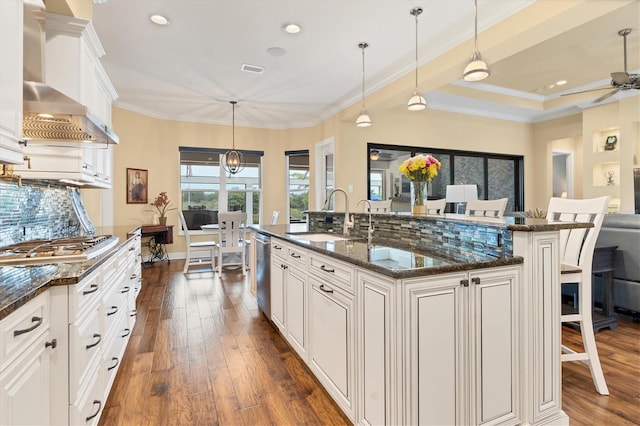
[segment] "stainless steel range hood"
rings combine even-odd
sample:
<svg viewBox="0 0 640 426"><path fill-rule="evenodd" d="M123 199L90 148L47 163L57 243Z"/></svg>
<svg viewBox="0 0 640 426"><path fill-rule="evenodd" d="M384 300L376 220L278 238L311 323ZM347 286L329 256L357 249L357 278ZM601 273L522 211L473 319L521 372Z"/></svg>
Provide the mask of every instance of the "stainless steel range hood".
<svg viewBox="0 0 640 426"><path fill-rule="evenodd" d="M36 5L26 2L24 7L23 84L23 139L28 142L81 143L85 142L107 144L115 144L119 142L118 136L85 106L49 85L44 81L45 47L46 40L45 33L45 14L43 9Z"/></svg>

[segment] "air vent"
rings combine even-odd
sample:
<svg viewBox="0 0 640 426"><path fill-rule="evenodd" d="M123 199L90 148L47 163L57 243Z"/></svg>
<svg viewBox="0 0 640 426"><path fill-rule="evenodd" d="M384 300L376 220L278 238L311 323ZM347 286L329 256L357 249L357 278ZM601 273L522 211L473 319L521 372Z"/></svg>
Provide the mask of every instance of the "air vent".
<svg viewBox="0 0 640 426"><path fill-rule="evenodd" d="M259 74L260 74L264 71L265 67L259 66L258 65L242 64L241 69L242 70L248 72Z"/></svg>
<svg viewBox="0 0 640 426"><path fill-rule="evenodd" d="M84 131L81 127L74 123L69 119L53 117L54 118L42 118L35 114L25 114L23 121L23 135L26 140L34 140L38 141L47 140L53 140L67 142L95 141L96 138Z"/></svg>

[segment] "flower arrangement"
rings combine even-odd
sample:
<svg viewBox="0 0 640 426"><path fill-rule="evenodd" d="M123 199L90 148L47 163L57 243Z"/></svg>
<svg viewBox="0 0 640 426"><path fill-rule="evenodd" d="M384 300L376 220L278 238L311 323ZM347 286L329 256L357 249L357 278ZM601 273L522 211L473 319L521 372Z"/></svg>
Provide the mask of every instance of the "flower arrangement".
<svg viewBox="0 0 640 426"><path fill-rule="evenodd" d="M166 192L162 192L155 198L154 202L150 203L151 206L155 207L158 213L160 218L165 218L166 212L177 209L175 207L171 207L171 203L168 197Z"/></svg>
<svg viewBox="0 0 640 426"><path fill-rule="evenodd" d="M399 167L399 171L412 181L427 182L431 181L435 177L436 177L441 166L441 162L431 155L417 155L404 161Z"/></svg>
<svg viewBox="0 0 640 426"><path fill-rule="evenodd" d="M412 210L414 214L426 214L427 188L427 183L437 176L438 171L441 167L441 162L431 155L417 155L404 161L399 167L399 171L412 182L413 186L412 197Z"/></svg>

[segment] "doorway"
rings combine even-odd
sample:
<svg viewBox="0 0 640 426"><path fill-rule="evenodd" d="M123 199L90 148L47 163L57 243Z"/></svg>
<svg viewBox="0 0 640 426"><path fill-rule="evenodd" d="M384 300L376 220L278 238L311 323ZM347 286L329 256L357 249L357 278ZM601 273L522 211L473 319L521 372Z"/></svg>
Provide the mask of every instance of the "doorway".
<svg viewBox="0 0 640 426"><path fill-rule="evenodd" d="M573 198L573 160L572 153L568 152L554 151L552 154L552 197Z"/></svg>

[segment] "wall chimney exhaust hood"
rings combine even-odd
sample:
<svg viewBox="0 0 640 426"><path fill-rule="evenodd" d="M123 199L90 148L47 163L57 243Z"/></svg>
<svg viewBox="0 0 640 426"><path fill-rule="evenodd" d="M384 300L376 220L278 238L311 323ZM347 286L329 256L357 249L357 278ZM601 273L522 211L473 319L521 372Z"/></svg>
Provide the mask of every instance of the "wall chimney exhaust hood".
<svg viewBox="0 0 640 426"><path fill-rule="evenodd" d="M24 8L24 29L23 50L24 54L23 79L23 138L26 142L65 143L86 143L117 144L119 140L118 136L84 105L71 98L45 82L45 64L46 44L45 23L46 15L44 9L38 5L26 2Z"/></svg>

